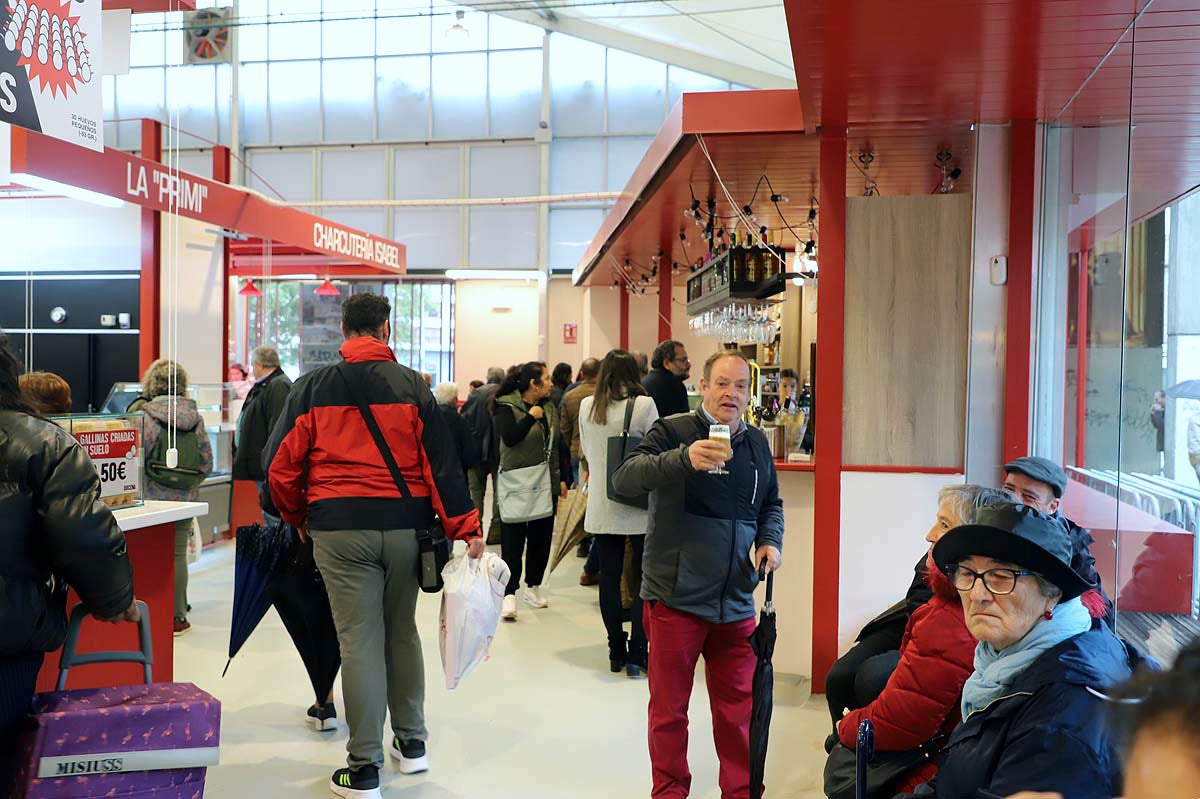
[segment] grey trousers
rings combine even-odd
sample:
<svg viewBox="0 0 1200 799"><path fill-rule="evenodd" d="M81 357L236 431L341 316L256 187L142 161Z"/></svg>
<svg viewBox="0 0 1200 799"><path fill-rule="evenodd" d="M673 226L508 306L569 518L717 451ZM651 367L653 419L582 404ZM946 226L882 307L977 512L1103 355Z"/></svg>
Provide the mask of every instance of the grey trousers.
<svg viewBox="0 0 1200 799"><path fill-rule="evenodd" d="M424 714L425 675L421 644L415 618L418 589L416 574L418 547L414 530L364 530L318 531L312 531L316 561L328 593L342 656L342 685L346 719L350 732L347 763L352 770L367 765L382 766L384 762L382 735L386 712L390 709L393 734L404 741L427 739Z"/></svg>
<svg viewBox="0 0 1200 799"><path fill-rule="evenodd" d="M500 543L502 536L502 525L498 505L498 494L496 490L495 473L490 471L487 467L472 467L468 472L469 491L474 505L480 514L480 521L482 526L487 482L490 474L493 490L493 499L491 519L487 533L487 544L493 544Z"/></svg>
<svg viewBox="0 0 1200 799"><path fill-rule="evenodd" d="M191 518L175 522L174 577L174 615L176 619L187 619L187 600L188 574L187 551L193 521Z"/></svg>

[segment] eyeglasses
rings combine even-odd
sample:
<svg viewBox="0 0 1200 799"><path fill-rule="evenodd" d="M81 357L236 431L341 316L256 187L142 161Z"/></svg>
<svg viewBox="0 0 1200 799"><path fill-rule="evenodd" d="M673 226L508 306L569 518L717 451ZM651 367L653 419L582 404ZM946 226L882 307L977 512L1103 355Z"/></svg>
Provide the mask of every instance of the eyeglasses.
<svg viewBox="0 0 1200 799"><path fill-rule="evenodd" d="M1024 570L1017 570L1006 568L996 568L987 570L981 573L961 565L951 567L948 574L957 590L964 593L972 591L977 581L982 579L986 589L994 595L998 596L1011 594L1015 589L1018 579L1023 576L1034 576L1035 572Z"/></svg>

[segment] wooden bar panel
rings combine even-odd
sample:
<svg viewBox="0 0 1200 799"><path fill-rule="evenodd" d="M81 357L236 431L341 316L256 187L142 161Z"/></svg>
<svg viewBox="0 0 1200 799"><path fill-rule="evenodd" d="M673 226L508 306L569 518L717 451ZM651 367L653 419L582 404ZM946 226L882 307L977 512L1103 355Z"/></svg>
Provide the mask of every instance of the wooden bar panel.
<svg viewBox="0 0 1200 799"><path fill-rule="evenodd" d="M964 455L967 352L971 250L971 197L967 194L847 198L846 238L843 462L873 466L962 467Z"/></svg>

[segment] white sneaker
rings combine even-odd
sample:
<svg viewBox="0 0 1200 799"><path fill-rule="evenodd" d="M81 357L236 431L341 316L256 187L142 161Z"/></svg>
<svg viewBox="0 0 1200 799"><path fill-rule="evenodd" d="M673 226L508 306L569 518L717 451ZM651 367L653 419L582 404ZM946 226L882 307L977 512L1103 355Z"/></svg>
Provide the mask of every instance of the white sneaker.
<svg viewBox="0 0 1200 799"><path fill-rule="evenodd" d="M534 608L540 609L548 607L549 603L541 586L531 586L526 588L524 595L524 602Z"/></svg>
<svg viewBox="0 0 1200 799"><path fill-rule="evenodd" d="M425 743L420 741L404 742L393 736L393 740L390 750L391 757L398 761L400 771L405 774L416 774L428 771L429 765Z"/></svg>
<svg viewBox="0 0 1200 799"><path fill-rule="evenodd" d="M508 621L515 621L517 618L517 612L516 599L515 595L507 595L503 598L501 618Z"/></svg>

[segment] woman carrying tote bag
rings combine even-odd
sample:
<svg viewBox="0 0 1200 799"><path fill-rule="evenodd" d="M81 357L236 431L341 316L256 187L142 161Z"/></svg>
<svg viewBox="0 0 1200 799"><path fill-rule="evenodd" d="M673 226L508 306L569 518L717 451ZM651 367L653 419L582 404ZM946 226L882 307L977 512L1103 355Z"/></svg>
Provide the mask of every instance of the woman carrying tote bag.
<svg viewBox="0 0 1200 799"><path fill-rule="evenodd" d="M590 471L585 530L593 535L600 562L600 601L602 617L608 635L610 670L615 673L624 668L628 676L637 677L647 669L647 642L642 623L642 600L636 596L630 609L631 633L628 639L624 631L621 586L625 561L626 540L633 546L633 584L640 583L642 556L650 518L644 498L616 498L608 485L608 477L621 464L618 455L630 453L658 419L656 406L641 384L637 361L631 353L617 349L609 352L602 362L594 397L584 399L580 407L580 433L582 450Z"/></svg>
<svg viewBox="0 0 1200 799"><path fill-rule="evenodd" d="M557 498L566 495L570 453L561 440L557 410L550 398L552 385L545 363L531 362L522 365L499 386L490 408L500 440L500 463L496 484L503 530L502 539L502 558L508 564L511 574L502 605L502 619L515 622L517 616L516 593L522 574L522 557L525 556L525 602L534 608L545 608L549 604L541 585L549 561L553 532L553 519Z"/></svg>

